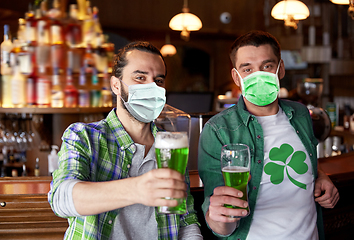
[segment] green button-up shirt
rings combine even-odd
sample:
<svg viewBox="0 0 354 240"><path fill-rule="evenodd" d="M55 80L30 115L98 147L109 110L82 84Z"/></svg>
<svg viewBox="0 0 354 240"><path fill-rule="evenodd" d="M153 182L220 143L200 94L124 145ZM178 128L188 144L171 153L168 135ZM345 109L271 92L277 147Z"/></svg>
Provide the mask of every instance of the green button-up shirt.
<svg viewBox="0 0 354 240"><path fill-rule="evenodd" d="M248 185L249 192L248 192L250 211L249 216L241 219L239 227L226 239L236 239L245 240L249 231L255 207L263 170L264 152L264 144L263 131L255 116L248 112L244 103L242 95L237 104L220 113L209 120L205 125L199 140L198 161L198 167L199 173L204 185L204 191L205 199L202 208L205 215L209 207L209 198L213 193L214 188L220 186L224 186L224 182L221 170L220 156L222 146L231 143L242 143L249 146L251 155L251 173L252 177ZM317 178L317 154L316 147L318 142L313 133L312 122L308 109L300 103L289 101L279 99L279 104L289 119L290 123L294 128L306 149L310 157L315 178ZM316 204L318 218L317 223L320 239L324 239L322 215L320 205ZM215 235L223 237L217 234Z"/></svg>
<svg viewBox="0 0 354 240"><path fill-rule="evenodd" d="M59 153L59 169L53 173L53 180L51 184L51 189L48 195L48 200L53 210L53 197L58 187L63 181L71 179L78 179L82 181L101 182L127 178L132 159L136 149L133 141L123 127L117 116L114 109L108 114L107 118L95 123L83 124L85 123L77 123L70 125L63 135L61 149ZM114 221L121 209L117 209L112 211L102 213L97 215L77 217L68 217L69 227L65 234L65 239L109 239L112 231ZM178 239L178 232L180 227L186 226L195 223L199 224L194 209L194 201L190 191L190 184L188 172L186 172L186 183L188 184L187 213L183 215L167 214L158 214L155 207L155 212L158 229L158 239ZM151 131L155 137L158 130L155 124L151 122Z"/></svg>

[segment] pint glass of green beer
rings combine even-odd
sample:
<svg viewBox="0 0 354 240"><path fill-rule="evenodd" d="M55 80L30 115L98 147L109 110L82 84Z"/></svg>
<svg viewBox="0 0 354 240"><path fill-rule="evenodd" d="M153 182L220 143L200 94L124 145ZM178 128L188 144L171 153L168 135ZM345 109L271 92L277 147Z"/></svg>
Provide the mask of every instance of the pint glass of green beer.
<svg viewBox="0 0 354 240"><path fill-rule="evenodd" d="M158 168L168 168L173 169L179 172L184 176L186 169L188 160L189 146L188 136L186 132L158 132L155 139L155 149L157 164ZM186 213L186 199L175 199L178 201L178 205L176 207L172 207L162 206L158 207L158 213L175 214L182 214Z"/></svg>
<svg viewBox="0 0 354 240"><path fill-rule="evenodd" d="M221 154L221 165L222 173L224 180L226 186L232 187L239 190L243 192L243 196L241 199L245 201L248 201L247 187L250 169L250 154L249 147L244 144L227 144L222 147ZM249 207L245 208L242 208L225 204L225 207L237 209L245 209L249 212ZM243 216L229 216L232 217L245 217Z"/></svg>

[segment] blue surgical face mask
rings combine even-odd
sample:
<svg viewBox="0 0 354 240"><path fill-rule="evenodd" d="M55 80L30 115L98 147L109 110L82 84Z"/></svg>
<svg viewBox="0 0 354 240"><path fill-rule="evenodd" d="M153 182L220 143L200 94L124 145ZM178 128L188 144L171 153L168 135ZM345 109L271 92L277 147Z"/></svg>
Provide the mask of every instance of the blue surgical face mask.
<svg viewBox="0 0 354 240"><path fill-rule="evenodd" d="M165 89L156 85L156 83L142 84L136 84L128 86L121 79L121 82L127 86L129 93L127 102L120 96L126 108L131 115L136 119L141 122L148 123L156 119L160 114L165 104L166 100L165 93Z"/></svg>
<svg viewBox="0 0 354 240"><path fill-rule="evenodd" d="M276 73L272 73L263 71L258 71L248 75L243 80L238 71L234 68L236 72L239 76L241 80L241 85L242 95L250 102L258 106L265 106L270 104L274 102L277 98L278 93L280 89L278 74L279 67L281 63L279 62Z"/></svg>

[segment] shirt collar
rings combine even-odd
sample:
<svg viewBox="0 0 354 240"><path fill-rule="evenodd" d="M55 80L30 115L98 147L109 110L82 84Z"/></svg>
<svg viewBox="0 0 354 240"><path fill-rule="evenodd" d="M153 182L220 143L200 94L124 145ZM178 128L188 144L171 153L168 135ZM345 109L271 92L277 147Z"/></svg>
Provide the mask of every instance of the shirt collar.
<svg viewBox="0 0 354 240"><path fill-rule="evenodd" d="M244 100L242 95L241 95L238 100L237 108L240 114L242 120L245 125L247 125L249 121L252 116L248 111L245 105ZM285 113L287 117L291 120L294 114L295 110L290 106L285 103L285 100L279 99L278 98L278 103L280 107Z"/></svg>
<svg viewBox="0 0 354 240"><path fill-rule="evenodd" d="M109 113L106 118L106 123L107 121L108 125L116 139L122 151L123 150L124 150L131 147L132 148L132 152L135 152L136 148L134 145L134 142L130 136L126 131L123 126L116 114L116 107L109 112ZM155 137L158 130L155 124L156 123L151 122L150 124L150 128L153 135ZM131 146L133 145L134 147Z"/></svg>

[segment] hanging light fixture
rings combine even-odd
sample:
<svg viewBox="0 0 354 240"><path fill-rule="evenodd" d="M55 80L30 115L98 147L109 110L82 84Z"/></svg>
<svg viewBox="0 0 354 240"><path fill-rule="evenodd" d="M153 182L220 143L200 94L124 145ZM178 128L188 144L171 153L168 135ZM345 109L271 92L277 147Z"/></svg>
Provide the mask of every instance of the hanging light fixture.
<svg viewBox="0 0 354 240"><path fill-rule="evenodd" d="M348 14L354 21L354 0L330 0L332 3L342 5L349 5L348 10Z"/></svg>
<svg viewBox="0 0 354 240"><path fill-rule="evenodd" d="M349 0L330 0L332 3L337 4L344 5L348 5L349 4Z"/></svg>
<svg viewBox="0 0 354 240"><path fill-rule="evenodd" d="M172 45L170 41L170 37L169 34L166 34L166 38L165 42L166 44L162 46L161 51L160 49L161 54L165 57L167 56L171 56L175 55L177 51L174 45Z"/></svg>
<svg viewBox="0 0 354 240"><path fill-rule="evenodd" d="M307 6L302 2L297 0L285 0L278 2L273 8L271 12L271 16L276 19L279 20L284 20L284 22L285 26L292 27L296 29L297 29L297 24L299 20L301 20L306 19L309 15L309 10Z"/></svg>
<svg viewBox="0 0 354 240"><path fill-rule="evenodd" d="M181 38L187 41L189 40L190 32L191 31L197 31L201 29L202 27L202 23L200 19L195 15L191 13L189 13L188 2L187 0L184 0L184 4L182 9L182 13L180 13L176 15L171 19L169 23L169 27L173 30L177 31L181 31Z"/></svg>

